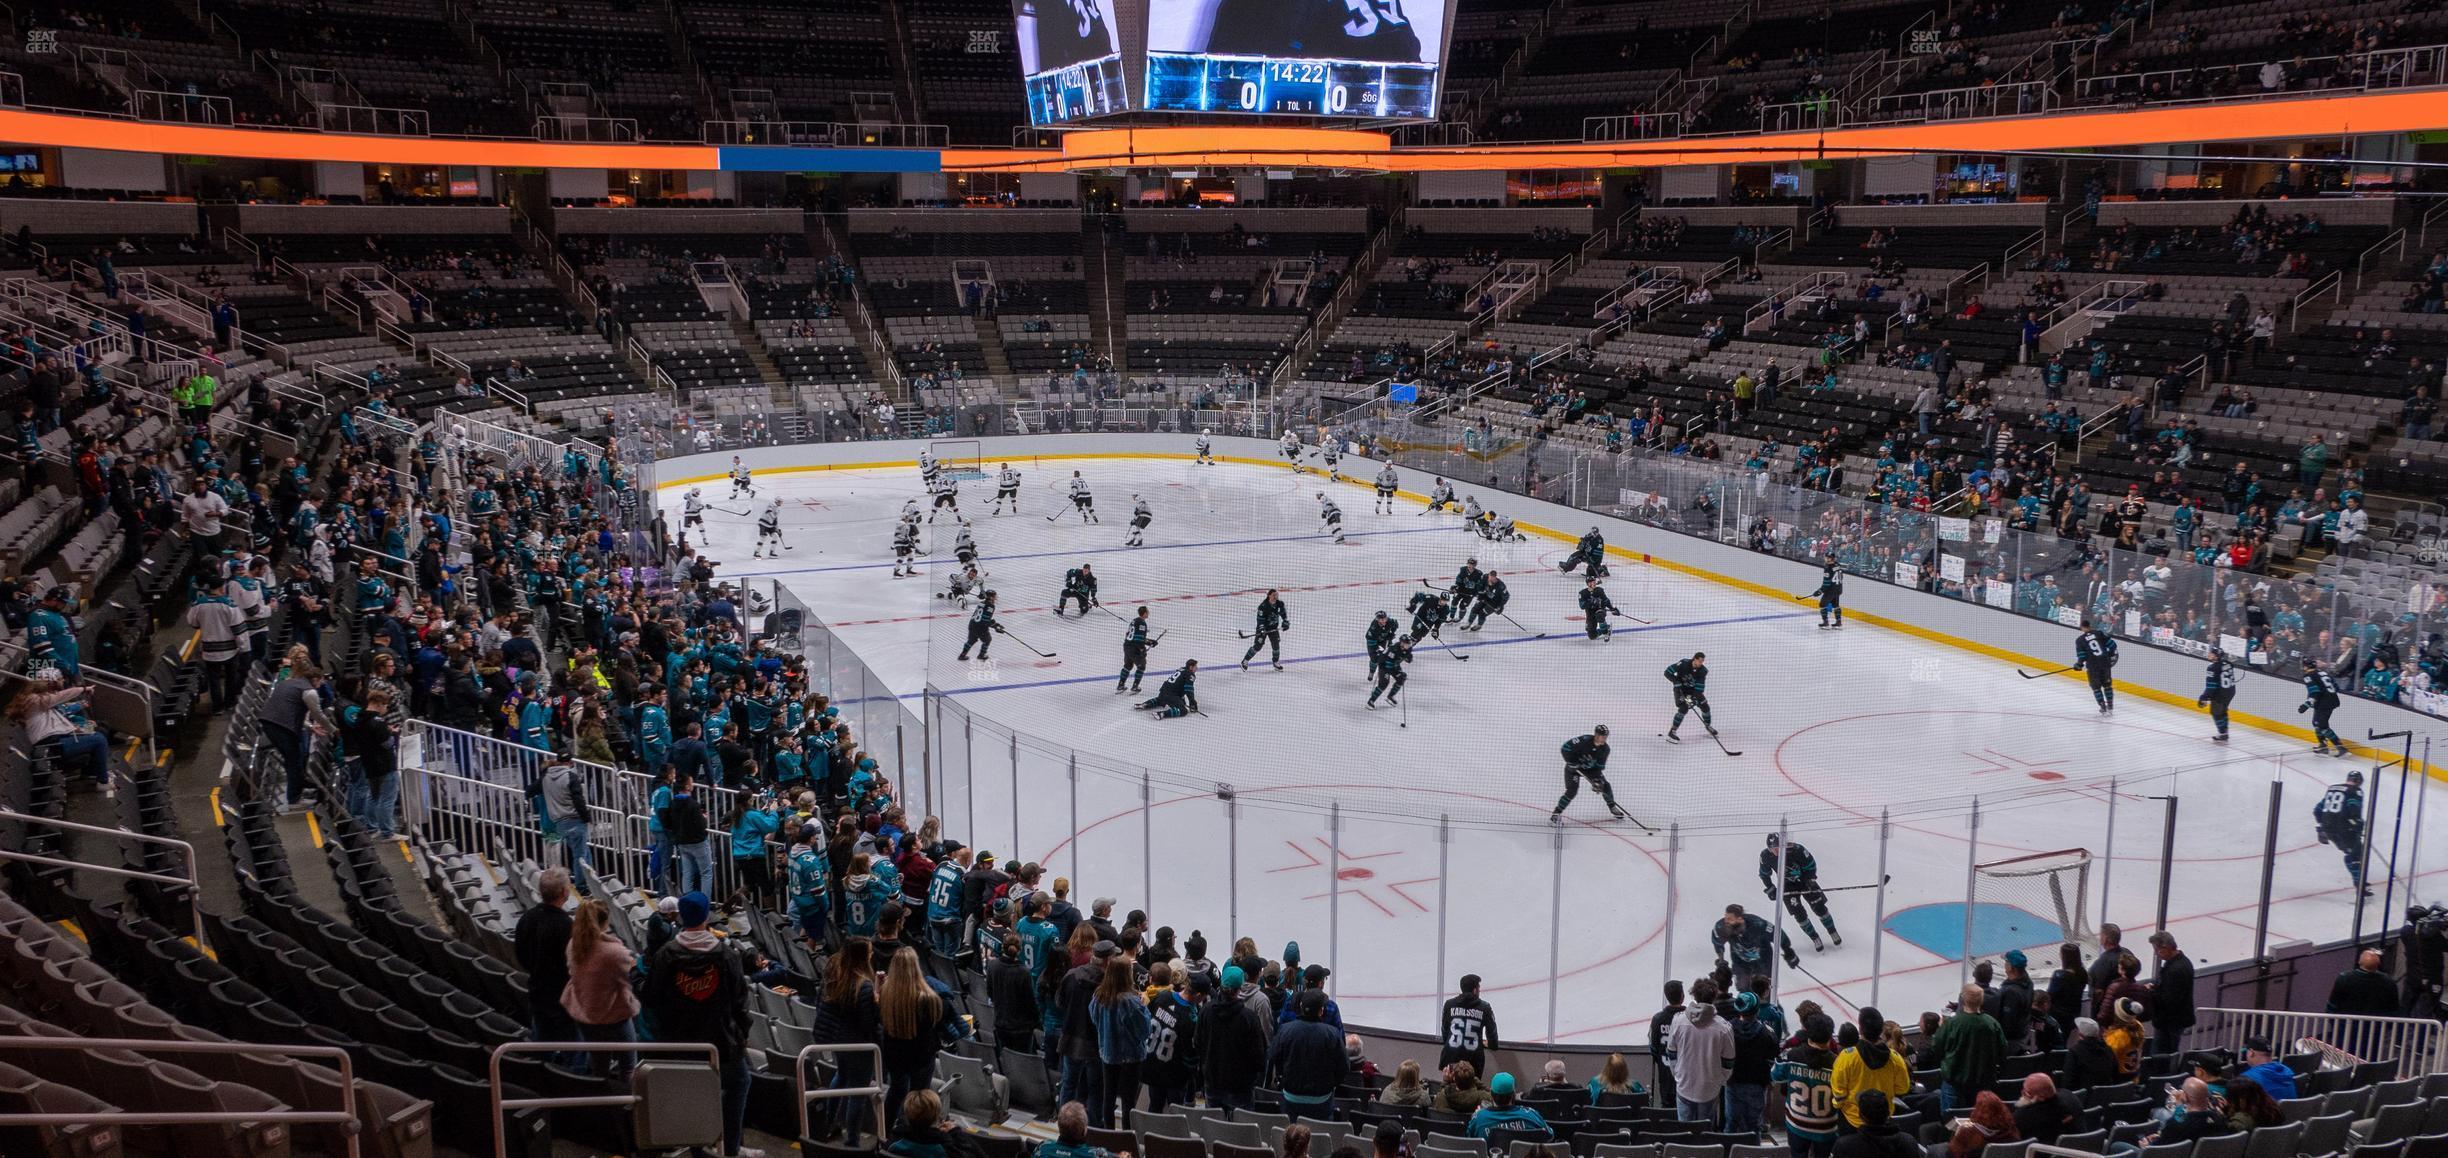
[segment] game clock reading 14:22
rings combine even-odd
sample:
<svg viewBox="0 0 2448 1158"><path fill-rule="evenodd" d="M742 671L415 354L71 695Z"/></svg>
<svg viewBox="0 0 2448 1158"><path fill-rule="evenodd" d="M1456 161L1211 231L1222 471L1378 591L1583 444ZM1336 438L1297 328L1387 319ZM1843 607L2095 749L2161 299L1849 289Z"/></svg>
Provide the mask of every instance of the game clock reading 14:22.
<svg viewBox="0 0 2448 1158"><path fill-rule="evenodd" d="M1147 63L1147 108L1154 111L1173 111L1433 119L1437 68L1430 64L1203 55L1175 55L1150 52Z"/></svg>

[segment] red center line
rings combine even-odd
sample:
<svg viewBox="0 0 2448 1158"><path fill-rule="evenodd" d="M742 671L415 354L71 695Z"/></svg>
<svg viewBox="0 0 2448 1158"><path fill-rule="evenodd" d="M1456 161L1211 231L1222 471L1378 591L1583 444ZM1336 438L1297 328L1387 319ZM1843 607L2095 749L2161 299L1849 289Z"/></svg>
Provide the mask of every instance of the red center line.
<svg viewBox="0 0 2448 1158"><path fill-rule="evenodd" d="M1423 581L1419 577L1406 577L1293 587L1278 586L1272 589L1286 593L1306 593L1387 585L1417 584ZM1217 592L1122 599L1117 601L1134 605L1226 598L1263 592L1269 588L1262 586ZM881 625L944 619L966 619L970 613L963 611L843 622L829 625L835 627ZM1546 568L1533 567L1486 573L1497 576L1515 576L1544 573ZM1005 614L1025 614L1052 611L1052 607L1004 608Z"/></svg>

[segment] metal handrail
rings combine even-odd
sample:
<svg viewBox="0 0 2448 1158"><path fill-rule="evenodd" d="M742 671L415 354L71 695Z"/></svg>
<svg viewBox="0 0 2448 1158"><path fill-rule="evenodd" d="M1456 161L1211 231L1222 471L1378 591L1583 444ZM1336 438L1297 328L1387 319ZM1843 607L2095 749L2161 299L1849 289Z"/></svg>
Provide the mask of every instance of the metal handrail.
<svg viewBox="0 0 2448 1158"><path fill-rule="evenodd" d="M633 1107L644 1099L634 1093L613 1095L507 1098L503 1096L502 1058L510 1054L555 1053L635 1053L702 1054L718 1076L722 1067L718 1050L711 1043L661 1042L523 1042L505 1042L490 1051L488 1080L491 1110L490 1131L494 1139L493 1158L508 1158L508 1131L503 1128L502 1117L505 1110ZM803 1110L801 1135L806 1134Z"/></svg>
<svg viewBox="0 0 2448 1158"><path fill-rule="evenodd" d="M184 887L187 891L194 937L203 937L205 928L200 902L201 892L194 846L187 841L128 830L91 825L0 808L0 821L17 821L49 826L53 828L173 847L184 853L189 875L183 878L133 869L28 853L0 847L0 859L71 870L93 872L114 877Z"/></svg>
<svg viewBox="0 0 2448 1158"><path fill-rule="evenodd" d="M2343 285L2343 270L2333 270L2295 295L2289 305L2287 329L2292 333L2299 329L2303 307L2325 294L2332 297L2333 301L2342 303Z"/></svg>
<svg viewBox="0 0 2448 1158"><path fill-rule="evenodd" d="M2370 262L2375 255L2393 246L2397 260L2403 261L2406 245L2407 229L2399 228L2360 253L2357 258L2354 290L2359 293L2363 288L2368 275Z"/></svg>
<svg viewBox="0 0 2448 1158"><path fill-rule="evenodd" d="M277 1055L332 1063L337 1070L342 1108L330 1111L289 1109L242 1111L130 1111L114 1109L68 1113L0 1112L0 1125L73 1127L99 1124L160 1125L273 1124L339 1126L348 1158L361 1154L361 1126L355 1112L356 1085L352 1059L346 1049L330 1046L221 1041L197 1041L178 1039L63 1037L10 1037L7 1043L10 1049L74 1051L114 1050L138 1053Z"/></svg>
<svg viewBox="0 0 2448 1158"><path fill-rule="evenodd" d="M806 1085L810 1059L821 1054L861 1053L874 1055L870 1073L880 1075L882 1071L880 1046L870 1043L813 1043L802 1048L794 1059L793 1076L794 1100L797 1107L799 1136L810 1136L809 1108L815 1101L859 1097L869 1098L873 1106L877 1135L882 1136L887 1126L884 1102L888 1090L880 1085L835 1089L809 1090Z"/></svg>

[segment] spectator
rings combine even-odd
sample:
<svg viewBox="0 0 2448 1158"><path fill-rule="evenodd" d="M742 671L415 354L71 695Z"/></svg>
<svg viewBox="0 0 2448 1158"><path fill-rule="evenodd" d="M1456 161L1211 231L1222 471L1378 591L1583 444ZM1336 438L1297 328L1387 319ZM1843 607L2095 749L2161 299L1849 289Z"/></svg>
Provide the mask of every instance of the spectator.
<svg viewBox="0 0 2448 1158"><path fill-rule="evenodd" d="M2060 945L2060 965L2051 975L2047 988L2051 1013L2063 1035L2071 1036L2075 1019L2083 1013L2082 999L2088 980L2082 960L2080 947L2071 941Z"/></svg>
<svg viewBox="0 0 2448 1158"><path fill-rule="evenodd" d="M1960 1119L1948 1142L1948 1158L1978 1158L1988 1144L2017 1141L2020 1137L2012 1112L1994 1091L1983 1089L1974 1100L1969 1115Z"/></svg>
<svg viewBox="0 0 2448 1158"><path fill-rule="evenodd" d="M999 1048L1029 1053L1037 1036L1040 1019L1035 979L1021 959L1022 943L1016 932L1002 936L994 961L987 968L988 995L994 1011L994 1039Z"/></svg>
<svg viewBox="0 0 2448 1158"><path fill-rule="evenodd" d="M1103 1068L1099 1058L1091 1005L1105 974L1104 961L1117 952L1111 941L1094 941L1085 960L1076 962L1056 983L1055 1011L1057 1016L1062 1063L1062 1093L1064 1101L1078 1101L1088 1108L1091 1124L1104 1128L1110 1125L1110 1107L1100 1090ZM1083 925L1080 934L1089 935Z"/></svg>
<svg viewBox="0 0 2448 1158"><path fill-rule="evenodd" d="M903 1101L899 1118L894 1123L886 1152L901 1158L980 1158L981 1150L963 1131L944 1122L941 1098L931 1089L913 1090Z"/></svg>
<svg viewBox="0 0 2448 1158"><path fill-rule="evenodd" d="M2180 1106L2157 1134L2146 1140L2148 1145L2175 1145L2197 1141L2202 1138L2234 1133L2235 1129L2213 1102L2208 1083L2198 1077L2185 1079L2180 1091Z"/></svg>
<svg viewBox="0 0 2448 1158"><path fill-rule="evenodd" d="M1661 1089L1670 1089L1674 1086L1673 1058L1668 1039L1670 1029L1685 1009L1685 988L1680 980L1667 980L1663 986L1664 1004L1651 1018L1648 1037L1649 1054L1652 1059L1654 1084Z"/></svg>
<svg viewBox="0 0 2448 1158"><path fill-rule="evenodd" d="M2139 1002L2130 998L2118 999L2110 1012L2112 1019L2102 1036L2115 1060L2121 1080L2131 1080L2138 1074L2145 1040L2145 1029L2140 1019L2142 1008Z"/></svg>
<svg viewBox="0 0 2448 1158"><path fill-rule="evenodd" d="M540 903L523 914L513 930L514 960L527 973L531 1042L569 1042L579 1040L577 1028L563 1005L562 996L571 978L568 956L574 921L567 910L571 882L567 870L553 866L540 872L535 885Z"/></svg>
<svg viewBox="0 0 2448 1158"><path fill-rule="evenodd" d="M2077 1127L2083 1108L2074 1098L2059 1091L2050 1075L2043 1073L2026 1075L2021 1088L2021 1095L2013 1108L2013 1119L2018 1135L2040 1144L2055 1145L2064 1133Z"/></svg>
<svg viewBox="0 0 2448 1158"><path fill-rule="evenodd" d="M1379 1093L1378 1101L1381 1105L1400 1108L1425 1108L1430 1105L1432 1096L1430 1090L1422 1080L1420 1066L1416 1061L1407 1059L1400 1063L1390 1084Z"/></svg>
<svg viewBox="0 0 2448 1158"><path fill-rule="evenodd" d="M1811 1012L1802 1016L1802 1043L1787 1050L1774 1066L1771 1077L1786 1090L1784 1125L1792 1158L1832 1158L1841 1119L1832 1098L1831 1077L1838 1056L1832 1051L1833 1023L1823 1013Z"/></svg>
<svg viewBox="0 0 2448 1158"><path fill-rule="evenodd" d="M1628 1061L1621 1052L1612 1052L1603 1064L1598 1075L1589 1080L1586 1086L1590 1102L1594 1105L1602 1104L1602 1099L1607 1095L1613 1095L1645 1098L1649 1091L1630 1076Z"/></svg>
<svg viewBox="0 0 2448 1158"><path fill-rule="evenodd" d="M1092 1121L1102 1116L1111 1121L1109 1103L1118 1102L1126 1113L1138 1104L1151 1024L1147 1005L1136 986L1133 957L1118 952L1105 961L1104 974L1091 1001L1091 1017L1095 1028L1099 1060L1104 1070L1100 1104L1091 1113Z"/></svg>
<svg viewBox="0 0 2448 1158"><path fill-rule="evenodd" d="M2103 923L2099 931L2101 952L2090 964L2087 977L2091 1006L2091 1015L2095 1018L2105 1017L2107 1003L2106 990L2117 978L2117 960L2121 953L2121 928L2113 923ZM2239 488L2237 501L2230 513L2240 508L2242 492ZM2236 482L2240 488L2246 480L2239 475ZM2240 473L2244 468L2245 464L2240 461L2235 465Z"/></svg>
<svg viewBox="0 0 2448 1158"><path fill-rule="evenodd" d="M826 977L813 1021L812 1038L820 1044L867 1044L876 1041L879 1014L875 970L872 960L873 944L868 938L844 938L838 951L828 959ZM872 1056L860 1050L837 1054L833 1088L842 1089L869 1086L875 1079ZM861 1138L860 1122L866 1115L863 1099L839 1098L830 1101L845 1144L855 1147Z"/></svg>
<svg viewBox="0 0 2448 1158"><path fill-rule="evenodd" d="M568 980L559 1001L575 1025L580 1040L592 1043L626 1043L635 1040L631 1025L641 1009L631 985L631 973L637 958L608 928L608 912L602 899L590 898L581 902L572 922L566 951ZM635 1063L635 1052L600 1054L590 1052L578 1058L580 1071L601 1070L616 1079Z"/></svg>
<svg viewBox="0 0 2448 1158"><path fill-rule="evenodd" d="M928 984L915 950L905 946L894 951L877 998L877 1042L886 1079L888 1105L900 1105L909 1092L931 1088L936 1058L955 1017L944 998Z"/></svg>
<svg viewBox="0 0 2448 1158"><path fill-rule="evenodd" d="M2291 1068L2275 1057L2269 1039L2261 1036L2248 1036L2244 1041L2244 1068L2239 1076L2258 1085L2273 1099L2282 1101L2298 1097L2295 1075Z"/></svg>
<svg viewBox="0 0 2448 1158"><path fill-rule="evenodd" d="M2152 1051L2163 1055L2183 1052L2182 1042L2186 1032L2196 1021L2193 963L2180 950L2176 938L2163 928L2153 933L2148 941L2160 966L2151 991L2151 1022L2154 1032Z"/></svg>
<svg viewBox="0 0 2448 1158"><path fill-rule="evenodd" d="M1543 1064L1541 1078L1533 1089L1537 1091L1547 1091L1571 1089L1575 1086L1569 1079L1567 1065L1560 1059L1551 1059Z"/></svg>
<svg viewBox="0 0 2448 1158"><path fill-rule="evenodd" d="M1254 1088L1265 1068L1269 1045L1267 1034L1269 1023L1240 996L1246 985L1243 971L1238 965L1226 965L1219 974L1219 990L1200 1020L1200 1039L1198 1049L1209 1104L1224 1107L1251 1107Z"/></svg>
<svg viewBox="0 0 2448 1158"><path fill-rule="evenodd" d="M1287 1112L1331 1111L1335 1095L1348 1070L1341 1034L1324 1020L1327 1003L1323 990L1303 990L1296 1001L1297 1019L1280 1027L1268 1055L1269 1066L1276 1072Z"/></svg>
<svg viewBox="0 0 2448 1158"><path fill-rule="evenodd" d="M2381 970L2381 953L2377 950L2365 950L2358 955L2355 967L2340 974L2333 984L2325 1008L2328 1013L2379 1016L2394 1016L2397 1010L2397 995L2389 979Z"/></svg>
<svg viewBox="0 0 2448 1158"><path fill-rule="evenodd" d="M2063 1085L2066 1090L2079 1091L2122 1082L2125 1078L2118 1066L2115 1054L2106 1041L2101 1026L2094 1018L2076 1018L2074 1035L2069 1039Z"/></svg>
<svg viewBox="0 0 2448 1158"><path fill-rule="evenodd" d="M1537 1111L1518 1103L1516 1096L1515 1080L1512 1074L1500 1072L1491 1079L1488 1086L1490 1099L1472 1114L1466 1128L1471 1136L1483 1140L1489 1139L1491 1131L1504 1130L1509 1137L1532 1133L1552 1138L1554 1133Z"/></svg>
<svg viewBox="0 0 2448 1158"><path fill-rule="evenodd" d="M741 1145L750 1081L743 1035L747 1025L748 983L738 954L708 928L711 904L702 892L690 892L679 898L680 933L655 953L641 998L653 1017L659 1042L701 1042L715 1046L721 1079L724 1158L762 1158L763 1151Z"/></svg>
<svg viewBox="0 0 2448 1158"><path fill-rule="evenodd" d="M2230 1125L2240 1131L2248 1131L2262 1127L2285 1124L2285 1112L2265 1089L2257 1083L2244 1078L2230 1066L2229 1075L2220 1085Z"/></svg>
<svg viewBox="0 0 2448 1158"><path fill-rule="evenodd" d="M1863 1093L1878 1093L1883 1109L1891 1099L1912 1091L1910 1064L1886 1041L1887 1022L1877 1009L1864 1006L1858 1019L1859 1041L1839 1054L1831 1072L1830 1086L1847 1125L1859 1130L1865 1124L1860 1112Z"/></svg>
<svg viewBox="0 0 2448 1158"><path fill-rule="evenodd" d="M1676 1059L1677 1120L1702 1122L1712 1130L1718 1121L1718 1110L1735 1052L1734 1030L1717 1016L1718 989L1715 981L1705 979L1693 986L1692 1001L1669 1032L1669 1047Z"/></svg>
<svg viewBox="0 0 2448 1158"><path fill-rule="evenodd" d="M1855 1125L1854 1131L1838 1139L1833 1148L1834 1158L1925 1158L1922 1147L1891 1124L1892 1105L1888 1094L1876 1089L1864 1089L1853 1099L1839 1104L1847 1121Z"/></svg>
<svg viewBox="0 0 2448 1158"><path fill-rule="evenodd" d="M1443 1070L1443 1082L1433 1107L1452 1113L1466 1116L1475 1112L1479 1106L1488 1100L1488 1091L1478 1081L1476 1068L1466 1061L1457 1061Z"/></svg>
<svg viewBox="0 0 2448 1158"><path fill-rule="evenodd" d="M1067 1101L1059 1107L1056 1117L1057 1138L1040 1144L1034 1151L1034 1158L1129 1158L1129 1152L1116 1153L1088 1144L1087 1138L1090 1125L1086 1108L1076 1101Z"/></svg>
<svg viewBox="0 0 2448 1158"><path fill-rule="evenodd" d="M1978 1093L1986 1090L1995 1079L2005 1052L2005 1038L1997 1022L1983 1012L1984 994L1976 984L1965 984L1960 993L1957 1012L1943 1023L1935 1039L1940 1055L1939 1068L1945 1076L1940 1101L1942 1109L1953 1110L1970 1106Z"/></svg>
<svg viewBox="0 0 2448 1158"><path fill-rule="evenodd" d="M1757 1136L1764 1124L1767 1093L1780 1045L1777 1034L1758 1018L1760 999L1752 992L1735 995L1733 1023L1734 1050L1723 1098L1724 1108L1723 1131Z"/></svg>

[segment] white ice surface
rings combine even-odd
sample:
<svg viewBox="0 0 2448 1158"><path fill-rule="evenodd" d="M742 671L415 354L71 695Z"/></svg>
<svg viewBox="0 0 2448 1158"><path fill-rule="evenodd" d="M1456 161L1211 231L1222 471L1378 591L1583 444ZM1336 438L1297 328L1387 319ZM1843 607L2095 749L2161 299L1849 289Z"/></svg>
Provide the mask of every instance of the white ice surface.
<svg viewBox="0 0 2448 1158"><path fill-rule="evenodd" d="M1078 897L1112 896L1186 935L1201 928L1221 957L1232 933L1255 936L1271 957L1288 939L1336 970L1335 995L1348 1022L1426 1030L1454 975L1479 972L1512 1039L1556 1037L1577 1042L1636 1042L1668 969L1684 979L1707 968L1709 922L1730 901L1774 917L1755 875L1762 837L1784 820L1817 857L1826 887L1876 883L1881 810L1892 813L1887 914L1963 899L1969 863L2076 846L2093 850L2090 917L2146 927L2155 904L2165 795L2179 800L2170 924L2189 954L2207 964L2250 953L2269 782L2285 781L2270 938L2345 936L2354 906L2338 854L2314 840L2311 803L2351 762L2311 757L2297 741L2238 728L2232 744L2212 745L2204 716L2128 697L2106 718L2073 679L2021 680L2009 664L1866 625L1822 632L1811 608L1620 560L1607 587L1625 612L1612 643L1585 641L1556 542L1493 546L1407 501L1378 516L1364 487L1333 488L1351 541L1341 547L1316 534L1319 479L1272 468L1134 459L1022 462L1024 513L989 518L990 482L961 488L1008 629L985 666L956 663L966 616L934 595L952 564L949 516L929 529L926 578L891 579L890 528L904 501L921 494L912 468L761 475L756 505L781 496L792 549L780 560L750 558L754 519L717 513L699 543L730 579L786 584L914 710L926 684L939 689L932 777L911 750L903 790L970 843L1079 877ZM1830 894L1846 943L1817 954L1797 936L1805 974L1780 978L1783 1004L1814 998L1844 1016L1871 1000L1907 1017L1951 997L1959 955L1872 932L1878 893L1867 887ZM1403 611L1423 575L1445 584L1466 555L1508 577L1512 619L1473 633L1444 630L1468 661L1423 646L1400 709L1366 710L1360 637L1374 610ZM1058 618L1048 612L1066 567L1093 563L1107 604L1123 617L1144 602L1164 635L1140 696L1114 694L1123 623L1102 613ZM1614 733L1610 776L1626 809L1681 841L1613 822L1585 789L1560 837L1544 821L1562 784L1557 745L1603 721ZM1697 649L1710 653L1710 695L1732 759L1687 721L1681 746L1660 739L1672 710L1661 670ZM1283 671L1238 668L1259 590L1280 587L1292 617ZM1202 717L1160 722L1130 708L1187 658L1200 660ZM1059 493L1075 468L1094 485L1102 524L1081 525ZM1134 491L1156 510L1145 548L1122 547ZM2381 833L2394 821L2394 777L2382 790ZM1984 809L1976 853L1967 842L1973 797ZM2054 953L2035 947L2032 968L2044 979ZM2111 849L2109 779L2119 781ZM682 487L662 494L675 522Z"/></svg>

